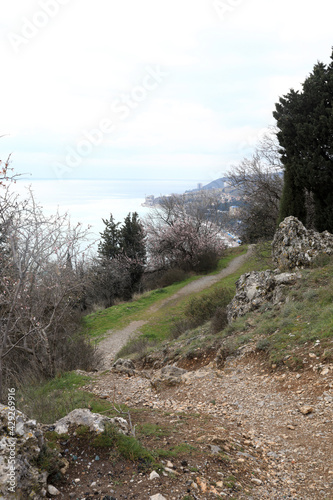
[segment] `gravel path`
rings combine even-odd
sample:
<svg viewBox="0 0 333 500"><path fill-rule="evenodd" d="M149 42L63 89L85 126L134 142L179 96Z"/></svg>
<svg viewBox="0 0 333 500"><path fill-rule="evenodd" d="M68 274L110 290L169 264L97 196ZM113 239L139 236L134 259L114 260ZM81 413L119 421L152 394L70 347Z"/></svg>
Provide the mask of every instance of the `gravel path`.
<svg viewBox="0 0 333 500"><path fill-rule="evenodd" d="M246 254L237 257L230 262L228 266L216 275L205 276L185 286L175 294L159 303L152 306L147 310L147 315L154 313L163 307L167 304L178 300L193 293L201 291L237 271L249 257L253 251L253 246L250 245ZM121 330L116 331L110 330L107 333L107 337L99 343L97 348L102 358L99 368L101 371L110 367L116 355L122 347L126 344L129 339L139 333L142 326L149 322L142 320L140 321L134 321Z"/></svg>

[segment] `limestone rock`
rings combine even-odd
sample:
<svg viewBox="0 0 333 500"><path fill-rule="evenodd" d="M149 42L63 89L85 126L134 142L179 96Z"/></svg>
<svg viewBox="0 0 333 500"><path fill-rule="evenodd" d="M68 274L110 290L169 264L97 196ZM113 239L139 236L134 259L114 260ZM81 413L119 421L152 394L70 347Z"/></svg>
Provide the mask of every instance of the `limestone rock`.
<svg viewBox="0 0 333 500"><path fill-rule="evenodd" d="M132 377L135 373L135 367L133 361L126 359L119 358L113 363L112 367L112 371L113 371L126 374Z"/></svg>
<svg viewBox="0 0 333 500"><path fill-rule="evenodd" d="M167 500L164 496L159 493L154 495L149 497L150 500Z"/></svg>
<svg viewBox="0 0 333 500"><path fill-rule="evenodd" d="M227 314L229 323L238 317L257 309L262 305L266 303L270 303L274 305L285 300L285 296L284 292L286 288L295 283L299 276L297 273L279 273L276 271L265 270L267 271L255 271L242 275L236 283L236 293L232 301L227 307Z"/></svg>
<svg viewBox="0 0 333 500"><path fill-rule="evenodd" d="M48 485L48 486L47 490L50 495L53 496L57 496L61 494L59 490L52 485Z"/></svg>
<svg viewBox="0 0 333 500"><path fill-rule="evenodd" d="M69 427L72 425L83 425L88 426L90 430L99 433L103 432L105 429L105 425L109 423L115 425L118 431L124 434L128 434L129 432L128 425L126 420L120 417L108 418L110 417L103 416L97 413L93 413L88 409L75 409L67 415L58 421L54 423L55 428L54 430L59 434L64 434L68 433Z"/></svg>
<svg viewBox="0 0 333 500"><path fill-rule="evenodd" d="M187 371L176 366L172 365L168 365L157 371L157 372L151 380L151 384L156 388L162 385L166 385L171 386L179 384L183 382L183 377L187 372Z"/></svg>
<svg viewBox="0 0 333 500"><path fill-rule="evenodd" d="M333 235L326 231L321 233L311 230L307 230L304 226L296 217L290 216L280 223L279 227L275 234L272 244L272 254L273 260L280 270L289 270L308 267L316 256L320 254L333 254Z"/></svg>
<svg viewBox="0 0 333 500"><path fill-rule="evenodd" d="M47 473L41 473L35 463L39 456L44 443L41 428L34 420L30 420L20 411L16 409L16 424L15 435L11 436L10 432L12 420L10 418L9 407L0 404L0 497L8 498L9 493L8 488L11 484L8 481L10 469L10 459L15 458L15 490L16 494L15 498L25 500L26 498L37 499L41 498L46 489Z"/></svg>
<svg viewBox="0 0 333 500"><path fill-rule="evenodd" d="M306 415L311 413L315 410L310 406L304 406L300 408L300 412L304 415Z"/></svg>

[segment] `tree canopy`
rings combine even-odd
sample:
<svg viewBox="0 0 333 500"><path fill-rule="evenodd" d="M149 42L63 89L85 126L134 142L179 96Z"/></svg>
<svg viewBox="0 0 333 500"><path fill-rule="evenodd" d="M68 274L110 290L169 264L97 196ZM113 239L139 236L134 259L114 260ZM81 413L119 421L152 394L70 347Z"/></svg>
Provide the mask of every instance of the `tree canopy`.
<svg viewBox="0 0 333 500"><path fill-rule="evenodd" d="M314 227L319 231L328 230L333 232L333 112L332 108L333 88L333 51L330 64L317 63L302 85L302 91L291 90L288 94L280 98L273 115L277 121L278 132L277 136L281 147L280 152L285 171L284 186L281 202L279 220L283 220L286 216L293 215L299 218L305 225Z"/></svg>

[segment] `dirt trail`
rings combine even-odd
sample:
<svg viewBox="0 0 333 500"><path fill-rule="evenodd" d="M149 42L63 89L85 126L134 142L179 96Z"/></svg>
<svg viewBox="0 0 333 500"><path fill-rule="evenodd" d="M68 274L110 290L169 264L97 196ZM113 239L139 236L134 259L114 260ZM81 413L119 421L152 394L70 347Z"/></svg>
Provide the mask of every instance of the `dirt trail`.
<svg viewBox="0 0 333 500"><path fill-rule="evenodd" d="M205 276L185 286L175 294L159 303L152 306L147 310L147 315L156 312L170 302L176 301L193 293L201 291L237 271L249 257L253 251L253 245L250 245L246 254L237 257L230 262L228 266L216 275ZM99 343L97 348L101 355L102 359L99 369L104 370L110 367L117 353L125 345L129 339L139 332L141 327L149 321L140 320L142 321L134 321L124 328L117 331L109 330L105 339Z"/></svg>

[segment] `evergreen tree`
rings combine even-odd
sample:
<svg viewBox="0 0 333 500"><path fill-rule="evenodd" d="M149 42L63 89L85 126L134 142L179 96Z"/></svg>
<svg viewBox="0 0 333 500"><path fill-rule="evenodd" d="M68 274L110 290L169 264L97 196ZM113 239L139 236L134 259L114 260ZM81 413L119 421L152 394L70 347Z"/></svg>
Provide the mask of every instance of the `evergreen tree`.
<svg viewBox="0 0 333 500"><path fill-rule="evenodd" d="M97 280L100 288L104 289L102 294L107 305L112 305L115 298L122 298L128 300L132 297L133 293L138 290L144 270L146 253L145 246L145 234L137 213L129 213L125 219L123 224L120 228L120 222L116 223L111 213L109 220L102 219L106 227L101 234L101 240L99 244L98 251L100 259L100 269L96 271Z"/></svg>
<svg viewBox="0 0 333 500"><path fill-rule="evenodd" d="M273 114L277 121L278 133L278 138L281 148L282 159L285 169L285 182L280 209L280 220L289 215L297 216L305 225L307 221L307 205L306 200L313 199L314 223L317 230L322 231L326 229L333 232L333 111L332 103L333 99L333 53L332 51L331 63L327 66L319 62L314 66L313 72L305 79L300 92L292 90L285 96L281 97L276 105L276 110Z"/></svg>
<svg viewBox="0 0 333 500"><path fill-rule="evenodd" d="M146 254L144 238L145 238L144 231L138 215L135 211L133 214L129 213L125 219L122 227L120 231L120 236L122 251L128 258L135 259L139 260L143 262L145 259Z"/></svg>
<svg viewBox="0 0 333 500"><path fill-rule="evenodd" d="M116 223L112 214L110 214L110 220L102 219L106 227L102 233L100 233L101 237L101 240L99 244L98 251L100 257L106 259L110 260L120 254L121 248L120 240L121 238L121 231L119 228L120 222Z"/></svg>
<svg viewBox="0 0 333 500"><path fill-rule="evenodd" d="M129 213L125 219L122 227L120 231L120 238L122 253L127 258L131 284L130 294L138 290L144 270L146 256L145 241L145 234L138 215L135 211L133 214Z"/></svg>

